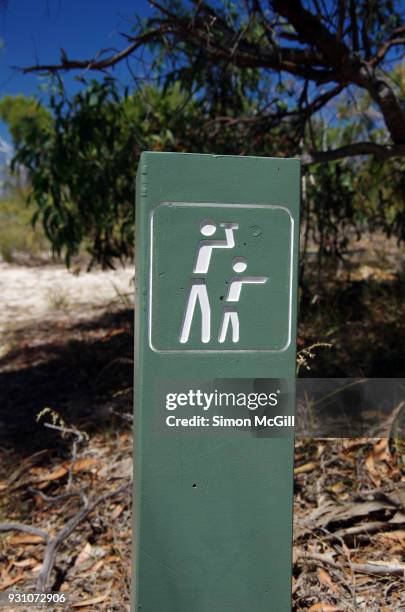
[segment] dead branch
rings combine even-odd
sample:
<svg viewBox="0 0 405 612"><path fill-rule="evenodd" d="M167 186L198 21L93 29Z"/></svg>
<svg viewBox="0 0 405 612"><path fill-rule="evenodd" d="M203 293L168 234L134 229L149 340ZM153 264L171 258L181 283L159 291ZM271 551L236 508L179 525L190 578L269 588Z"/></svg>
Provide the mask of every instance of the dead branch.
<svg viewBox="0 0 405 612"><path fill-rule="evenodd" d="M343 538L347 536L362 535L372 534L383 530L392 529L398 526L388 524L387 521L374 521L368 523L357 525L336 531L336 532L328 534L322 538L324 540L339 539Z"/></svg>
<svg viewBox="0 0 405 612"><path fill-rule="evenodd" d="M132 413L122 412L124 413L119 412L113 408L110 408L110 414L111 414L118 417L127 422L132 423L133 423L134 418Z"/></svg>
<svg viewBox="0 0 405 612"><path fill-rule="evenodd" d="M356 563L352 563L351 566L353 570L357 572L380 576L390 575L392 576L405 577L405 564L386 564L366 563L362 564Z"/></svg>
<svg viewBox="0 0 405 612"><path fill-rule="evenodd" d="M71 434L75 436L72 443L72 455L70 465L69 463L68 476L67 489L69 490L72 484L73 476L73 472L74 466L77 460L77 453L78 447L83 441L87 435L74 427L59 426L52 423L44 423L45 427L47 427L59 431L63 433L67 433Z"/></svg>
<svg viewBox="0 0 405 612"><path fill-rule="evenodd" d="M74 516L68 522L53 539L48 542L45 552L43 564L37 579L37 588L40 592L44 592L48 588L50 577L54 564L57 550L61 544L98 504L125 491L128 487L130 483L126 483L114 491L105 493L89 503L86 497L83 508Z"/></svg>
<svg viewBox="0 0 405 612"><path fill-rule="evenodd" d="M70 60L62 50L60 63L25 67L22 72L55 72L79 69L104 71L127 59L141 47L151 42L157 42L164 46L167 52L182 53L191 64L197 55L213 64L220 62L240 68L253 68L291 74L319 87L323 83L334 83L340 91L352 84L369 94L381 113L394 145L380 145L370 142L359 142L329 151L314 151L302 157L304 165L363 155L376 155L380 161L405 155L405 111L398 92L379 67L393 46L405 45L405 26L400 25L380 41L370 39L367 18L359 19L355 2L350 2L348 9L348 31L345 27L346 11L340 4L339 24L336 29L325 5L312 13L301 0L274 0L271 4L272 13L278 25L278 31L273 33L273 22L269 20L262 8L260 0L255 0L251 6L246 2L247 20L239 28L224 17L220 11L204 0L195 1L195 8L188 13L169 8L156 0L149 3L156 9L155 15L149 19L144 30L134 36L124 35L130 43L125 49L101 59L106 50L102 50L96 57L86 60ZM263 26L266 34L259 38L250 36L251 25L257 18ZM302 121L320 109L298 106L296 112ZM279 41L286 37L300 43L292 46L280 45ZM318 98L321 107L333 97L324 99L322 95ZM371 54L372 45L378 44L377 53ZM351 35L351 40L345 36L347 30Z"/></svg>
<svg viewBox="0 0 405 612"><path fill-rule="evenodd" d="M59 502L70 497L80 497L84 506L87 502L87 499L85 495L84 491L70 491L54 496L49 496L44 493L40 490L33 487L28 487L28 491L34 495L38 495L45 501L49 504L54 504Z"/></svg>
<svg viewBox="0 0 405 612"><path fill-rule="evenodd" d="M142 35L138 36L131 44L121 51L101 60L97 58L104 52L102 51L93 58L86 60L69 60L63 50L61 52L61 62L58 64L38 64L31 66L22 69L23 73L42 72L48 72L53 73L66 71L75 69L103 71L114 66L118 63L134 53L137 49L151 41L164 32L164 28L160 27L155 30L150 30Z"/></svg>
<svg viewBox="0 0 405 612"><path fill-rule="evenodd" d="M350 563L350 568L355 572L381 576L389 575L394 576L405 576L405 564L391 564L367 562L368 563ZM325 563L337 569L343 569L343 564L336 562L331 554L317 553L316 552L310 553L303 551L298 551L299 558L304 562L318 562Z"/></svg>
<svg viewBox="0 0 405 612"><path fill-rule="evenodd" d="M33 535L38 536L44 539L45 542L49 541L49 534L43 530L33 526L27 525L17 522L4 522L0 524L0 531L4 532L11 531L19 531Z"/></svg>
<svg viewBox="0 0 405 612"><path fill-rule="evenodd" d="M405 27L399 27L392 32L390 37L387 42L382 45L378 50L374 57L370 63L374 66L381 63L390 49L394 46L405 45L405 39L403 36L405 33Z"/></svg>
<svg viewBox="0 0 405 612"><path fill-rule="evenodd" d="M373 155L378 159L382 161L396 157L401 157L405 155L405 145L401 144L395 145L382 145L372 142L364 142L354 143L337 148L324 151L316 151L302 155L301 160L304 166L308 166L314 164L327 162L349 157L354 157L364 155Z"/></svg>
<svg viewBox="0 0 405 612"><path fill-rule="evenodd" d="M127 483L114 490L103 494L89 502L83 491L77 492L70 492L51 498L43 494L45 501L53 503L67 497L76 495L80 497L82 501L82 507L53 538L48 533L41 529L16 522L10 522L0 523L0 531L10 531L14 530L29 533L43 538L46 544L42 566L37 579L36 587L39 592L46 592L49 587L50 576L54 566L57 551L62 543L76 528L97 505L108 499L123 493L131 484Z"/></svg>

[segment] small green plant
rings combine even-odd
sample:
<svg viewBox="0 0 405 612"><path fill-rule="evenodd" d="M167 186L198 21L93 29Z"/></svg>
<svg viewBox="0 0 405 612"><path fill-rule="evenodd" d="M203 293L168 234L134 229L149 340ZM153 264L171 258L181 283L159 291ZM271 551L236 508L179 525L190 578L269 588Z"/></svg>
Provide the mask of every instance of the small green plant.
<svg viewBox="0 0 405 612"><path fill-rule="evenodd" d="M61 287L56 286L52 288L48 291L48 300L50 307L54 310L63 311L67 311L70 306L70 300L68 295L66 291Z"/></svg>

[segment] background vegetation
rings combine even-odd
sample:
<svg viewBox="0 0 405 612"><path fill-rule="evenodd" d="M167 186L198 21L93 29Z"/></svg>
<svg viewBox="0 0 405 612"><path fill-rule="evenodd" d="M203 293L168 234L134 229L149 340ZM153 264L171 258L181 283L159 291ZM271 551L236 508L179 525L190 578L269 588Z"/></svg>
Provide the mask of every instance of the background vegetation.
<svg viewBox="0 0 405 612"><path fill-rule="evenodd" d="M50 78L49 95L40 101L22 96L6 97L0 103L0 117L8 123L15 150L13 170L25 169L29 185L28 199L35 207L35 220L41 221L55 253L64 255L68 264L83 244L91 256L91 263L100 262L105 267L132 256L134 216L134 178L139 152L145 149L244 155L284 156L301 155L304 167L303 211L304 253L310 239L318 248L317 266L319 276L326 260L342 261L351 235L379 231L403 241L405 234L404 169L405 145L405 68L403 57L405 34L402 2L299 2L216 2L167 0L162 2L151 1L156 13L144 22L134 19L132 30L125 35L129 47L111 55L103 50L92 60L69 59L63 50L60 64L28 67L24 70L45 73ZM111 71L118 63L131 60L132 83L123 89ZM62 75L67 71L76 71L82 87L75 96L64 91ZM97 80L84 79L82 71L101 73ZM139 53L147 54L147 73L139 59Z"/></svg>

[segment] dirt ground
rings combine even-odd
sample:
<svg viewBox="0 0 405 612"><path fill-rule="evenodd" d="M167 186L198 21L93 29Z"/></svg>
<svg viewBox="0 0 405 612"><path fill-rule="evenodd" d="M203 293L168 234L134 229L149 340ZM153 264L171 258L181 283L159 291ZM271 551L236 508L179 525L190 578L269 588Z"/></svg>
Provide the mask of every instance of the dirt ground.
<svg viewBox="0 0 405 612"><path fill-rule="evenodd" d="M59 266L29 267L0 264L2 351L0 357L0 523L19 523L0 535L0 591L11 588L31 589L49 569L49 584L54 591L71 594L70 609L95 610L129 610L131 537L132 432L133 268L75 276ZM405 481L401 451L386 440L369 440L300 440L296 442L293 590L294 609L313 612L404 611ZM44 553L57 544L51 565L44 563Z"/></svg>

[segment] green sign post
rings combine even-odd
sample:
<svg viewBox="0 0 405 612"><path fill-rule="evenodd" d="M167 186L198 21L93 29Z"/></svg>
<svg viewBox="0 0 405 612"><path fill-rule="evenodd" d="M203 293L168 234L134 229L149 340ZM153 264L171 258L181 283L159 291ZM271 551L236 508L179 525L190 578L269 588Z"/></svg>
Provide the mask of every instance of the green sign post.
<svg viewBox="0 0 405 612"><path fill-rule="evenodd" d="M288 612L291 608L291 559L293 483L293 395L296 349L296 300L300 185L299 160L168 153L143 153L137 175L136 246L136 278L135 455L134 570L133 609L148 612Z"/></svg>

